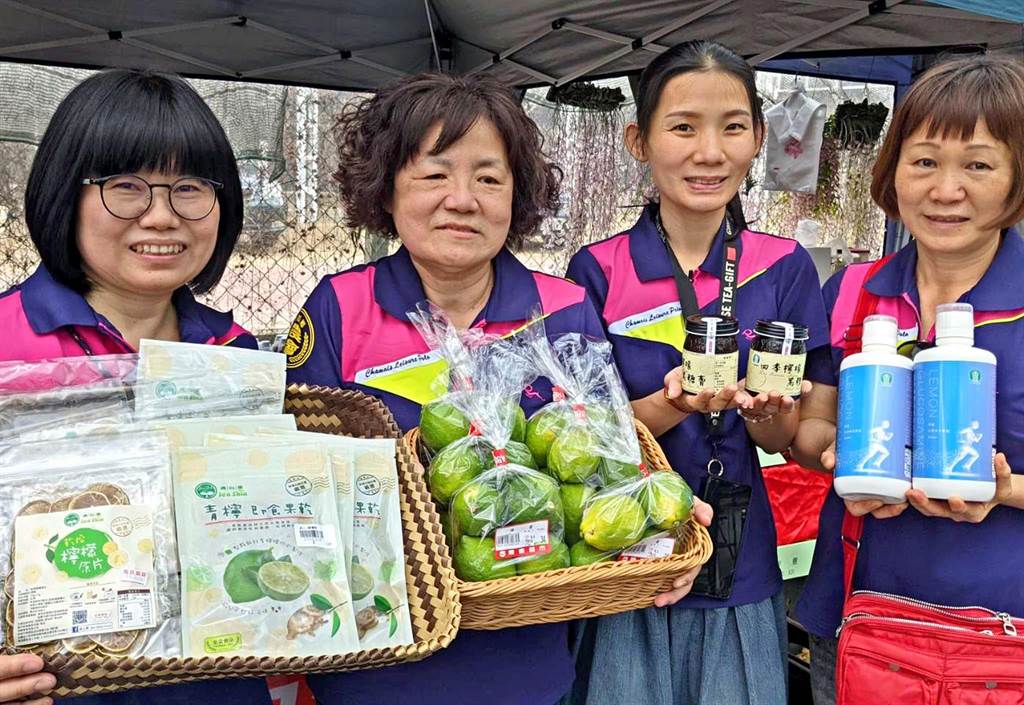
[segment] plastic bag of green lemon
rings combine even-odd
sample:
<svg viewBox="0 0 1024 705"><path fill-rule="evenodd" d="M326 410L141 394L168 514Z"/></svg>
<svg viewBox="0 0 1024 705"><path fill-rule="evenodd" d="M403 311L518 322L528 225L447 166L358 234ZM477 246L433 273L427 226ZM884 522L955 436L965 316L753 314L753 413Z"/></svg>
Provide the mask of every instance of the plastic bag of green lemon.
<svg viewBox="0 0 1024 705"><path fill-rule="evenodd" d="M644 464L626 391L616 368L609 343L570 333L549 343L540 319L519 335L540 373L551 381L556 401L535 412L527 424L527 443L539 463L559 481L571 564L575 566L615 558L635 560L668 556L677 550L676 529L688 520L693 509L693 494L685 481L675 472L649 472Z"/></svg>
<svg viewBox="0 0 1024 705"><path fill-rule="evenodd" d="M182 579L182 629L185 656L255 655L266 656L299 656L348 653L360 647L348 578L330 456L323 443L276 445L268 442L264 447L180 448L174 452L175 501Z"/></svg>
<svg viewBox="0 0 1024 705"><path fill-rule="evenodd" d="M448 374L441 378L438 399L423 406L420 430L423 441L433 453L428 474L433 499L447 509L448 534L457 575L465 581L482 581L569 567L569 553L564 540L564 520L557 481L536 470L532 454L524 444L526 420L518 402L523 389L537 374L514 340L485 338L475 331L460 334L440 310L423 303L409 314L428 344L448 362Z"/></svg>

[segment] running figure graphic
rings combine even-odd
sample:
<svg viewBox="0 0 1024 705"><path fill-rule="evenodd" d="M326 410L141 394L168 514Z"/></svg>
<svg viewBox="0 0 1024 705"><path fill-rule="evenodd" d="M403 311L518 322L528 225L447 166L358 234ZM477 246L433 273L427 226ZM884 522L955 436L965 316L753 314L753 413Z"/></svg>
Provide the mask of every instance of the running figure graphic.
<svg viewBox="0 0 1024 705"><path fill-rule="evenodd" d="M890 451L886 448L885 444L892 439L894 434L889 431L890 423L887 419L879 425L870 430L870 440L867 452L858 466L858 471L881 471L881 465L890 455Z"/></svg>
<svg viewBox="0 0 1024 705"><path fill-rule="evenodd" d="M958 432L958 453L948 467L947 472L952 473L962 461L962 472L970 472L971 468L980 456L974 445L981 441L983 436L976 432L980 426L980 422L976 421L972 421L969 426Z"/></svg>

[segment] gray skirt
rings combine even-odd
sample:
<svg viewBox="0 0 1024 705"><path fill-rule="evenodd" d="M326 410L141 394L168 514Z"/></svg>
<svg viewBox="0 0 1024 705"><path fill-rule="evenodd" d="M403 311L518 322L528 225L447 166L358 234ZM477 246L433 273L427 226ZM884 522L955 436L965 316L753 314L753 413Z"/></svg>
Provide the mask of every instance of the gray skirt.
<svg viewBox="0 0 1024 705"><path fill-rule="evenodd" d="M650 608L575 623L572 631L577 662L577 676L573 691L560 701L562 705L786 705L787 631L784 597L780 594L757 603L722 609Z"/></svg>

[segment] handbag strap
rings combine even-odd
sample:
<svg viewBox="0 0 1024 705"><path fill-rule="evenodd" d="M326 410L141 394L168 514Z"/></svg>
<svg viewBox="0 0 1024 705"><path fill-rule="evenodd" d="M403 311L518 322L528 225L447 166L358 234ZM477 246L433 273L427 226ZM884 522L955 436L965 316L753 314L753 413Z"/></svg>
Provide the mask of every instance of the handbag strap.
<svg viewBox="0 0 1024 705"><path fill-rule="evenodd" d="M843 338L843 359L862 351L862 336L864 319L876 312L880 297L866 289L866 283L891 260L894 255L890 255L874 262L869 269L860 288L857 302L851 322ZM848 600L852 593L853 577L865 521L864 516L856 517L845 509L841 532L844 566L843 574L844 586L844 600Z"/></svg>

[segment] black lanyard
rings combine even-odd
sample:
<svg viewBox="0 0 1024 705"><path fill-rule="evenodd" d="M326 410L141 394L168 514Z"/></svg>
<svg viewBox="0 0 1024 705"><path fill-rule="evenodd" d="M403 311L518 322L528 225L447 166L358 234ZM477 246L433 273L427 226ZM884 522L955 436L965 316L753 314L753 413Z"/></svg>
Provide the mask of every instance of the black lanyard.
<svg viewBox="0 0 1024 705"><path fill-rule="evenodd" d="M74 326L66 326L66 329L69 333L75 342L85 354L85 355L90 357L94 356L92 349L79 333Z"/></svg>
<svg viewBox="0 0 1024 705"><path fill-rule="evenodd" d="M724 220L725 232L719 293L719 314L723 316L734 317L733 313L736 305L736 283L742 242L728 212ZM693 283L681 267L671 247L662 223L659 210L654 207L653 218L657 229L664 243L672 266L684 323L687 316L700 314L700 309ZM708 431L715 452L719 443L717 438L723 434L723 420L720 411L706 415Z"/></svg>

